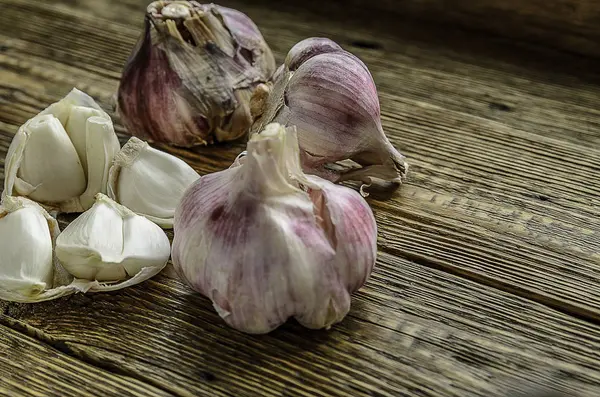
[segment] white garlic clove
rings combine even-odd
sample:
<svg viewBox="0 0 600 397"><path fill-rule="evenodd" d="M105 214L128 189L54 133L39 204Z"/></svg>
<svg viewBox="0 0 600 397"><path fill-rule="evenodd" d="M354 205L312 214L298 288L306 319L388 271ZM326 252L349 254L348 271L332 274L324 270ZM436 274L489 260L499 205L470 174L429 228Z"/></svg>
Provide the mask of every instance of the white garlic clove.
<svg viewBox="0 0 600 397"><path fill-rule="evenodd" d="M16 174L13 194L27 196L33 200L45 203L59 203L78 196L84 192L86 185L85 175L80 160L74 147L59 120L52 115L35 116L20 128L11 146L16 142L20 143L15 149L22 155L15 163L9 162L7 169L7 174ZM12 160L11 152L6 156Z"/></svg>
<svg viewBox="0 0 600 397"><path fill-rule="evenodd" d="M22 197L7 196L0 207L0 276L0 299L21 302L36 302L53 299L72 293L76 290L68 285L72 278L60 266L56 260L53 252L56 238L59 233L58 223L40 206L34 202Z"/></svg>
<svg viewBox="0 0 600 397"><path fill-rule="evenodd" d="M80 203L83 208L89 208L95 203L95 197L99 192L106 195L110 168L116 155L120 149L120 144L114 130L111 120L98 116L88 117L86 124L86 141L85 154L87 169L87 188L79 199Z"/></svg>
<svg viewBox="0 0 600 397"><path fill-rule="evenodd" d="M102 112L96 109L80 106L72 106L65 128L68 135L75 148L80 159L87 177L87 143L86 145L87 137L87 125L89 117L97 117L102 120Z"/></svg>
<svg viewBox="0 0 600 397"><path fill-rule="evenodd" d="M172 228L175 210L187 188L200 177L197 172L181 159L153 148L137 138L132 137L118 153L110 170L108 185L108 194L110 198L154 222L163 228Z"/></svg>
<svg viewBox="0 0 600 397"><path fill-rule="evenodd" d="M270 124L259 134L253 136L248 144L247 155L239 159L227 170L203 176L187 190L176 213L172 257L175 269L192 288L211 299L217 312L230 326L248 333L268 333L292 316L308 328L327 328L343 319L350 307L350 294L365 282L373 267L375 259L376 229L372 212L359 193L316 177L308 177L301 172L297 139L294 128L286 129L278 124Z"/></svg>
<svg viewBox="0 0 600 397"><path fill-rule="evenodd" d="M101 291L118 289L141 282L159 273L167 263L170 253L170 246L168 238L162 229L150 221L138 215L99 192L93 206L68 225L57 239L56 254L63 267L83 284L89 283L88 291ZM101 283L114 283L107 285Z"/></svg>
<svg viewBox="0 0 600 397"><path fill-rule="evenodd" d="M21 126L10 145L6 159L6 173L4 189L2 196L25 196L49 208L69 212L81 212L92 206L94 195L99 192L105 192L109 166L120 146L109 116L96 104L92 98L77 89L73 89L66 97L50 106Z"/></svg>
<svg viewBox="0 0 600 397"><path fill-rule="evenodd" d="M103 111L101 107L96 103L94 99L87 94L80 90L73 88L66 96L59 101L52 104L38 114L41 115L51 114L58 118L63 126L67 124L73 106L80 106L86 108L91 108L96 110L101 113L103 118L110 119L107 113Z"/></svg>

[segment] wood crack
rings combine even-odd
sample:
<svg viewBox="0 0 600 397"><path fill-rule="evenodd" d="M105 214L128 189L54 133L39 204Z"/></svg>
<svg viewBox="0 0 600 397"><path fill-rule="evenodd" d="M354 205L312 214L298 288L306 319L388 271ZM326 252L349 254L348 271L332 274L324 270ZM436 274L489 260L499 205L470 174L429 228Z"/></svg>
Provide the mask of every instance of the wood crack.
<svg viewBox="0 0 600 397"><path fill-rule="evenodd" d="M115 375L139 380L173 396L179 396L163 384L146 378L124 368L116 365L110 362L103 362L94 358L89 355L78 352L70 346L68 342L56 338L33 326L13 318L7 314L9 312L11 304L6 304L3 308L3 314L0 315L0 325L3 325L24 335L31 337L40 342L55 349L68 356Z"/></svg>
<svg viewBox="0 0 600 397"><path fill-rule="evenodd" d="M403 258L425 267L438 270L473 281L486 286L524 298L543 305L564 314L572 316L579 319L600 325L600 314L596 312L578 306L567 301L558 299L521 287L517 285L508 283L496 278L448 264L416 253L412 253L388 247L380 247L380 251Z"/></svg>

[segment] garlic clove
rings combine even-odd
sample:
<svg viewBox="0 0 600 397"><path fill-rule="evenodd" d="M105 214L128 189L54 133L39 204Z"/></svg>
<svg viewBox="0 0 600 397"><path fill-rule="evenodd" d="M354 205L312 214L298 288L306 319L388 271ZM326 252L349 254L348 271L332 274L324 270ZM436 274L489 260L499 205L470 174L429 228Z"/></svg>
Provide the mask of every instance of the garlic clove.
<svg viewBox="0 0 600 397"><path fill-rule="evenodd" d="M163 227L172 228L175 210L185 191L190 185L200 177L189 165L179 158L153 148L146 143L132 136L117 155L110 170L108 185L108 194L110 198Z"/></svg>
<svg viewBox="0 0 600 397"><path fill-rule="evenodd" d="M338 44L327 38L314 37L303 40L292 47L292 48L288 53L284 63L288 70L294 71L309 59L317 55L340 51L344 51Z"/></svg>
<svg viewBox="0 0 600 397"><path fill-rule="evenodd" d="M102 112L96 109L80 106L72 106L70 110L71 110L65 126L65 129L72 143L75 148L80 159L84 170L87 175L87 147L86 143L87 133L87 122L90 117L99 116L100 120L102 117Z"/></svg>
<svg viewBox="0 0 600 397"><path fill-rule="evenodd" d="M118 111L124 124L133 135L139 138L182 146L192 146L234 140L246 134L252 122L249 106L250 97L256 86L269 78L275 67L275 62L272 54L254 23L246 16L238 11L212 4L202 5L196 2L178 1L156 1L148 5L145 22L145 29L124 69L118 91Z"/></svg>
<svg viewBox="0 0 600 397"><path fill-rule="evenodd" d="M48 208L68 212L82 212L92 205L94 195L98 192L105 192L109 167L115 154L120 146L109 116L86 94L74 88L67 96L47 108L21 126L12 141L6 157L6 176L2 197L13 195L29 197Z"/></svg>
<svg viewBox="0 0 600 397"><path fill-rule="evenodd" d="M60 266L56 260L53 251L56 237L59 233L58 223L40 206L34 202L22 197L7 196L0 207L0 265L0 299L19 302L36 302L53 299L72 293L76 290L66 285L73 279Z"/></svg>
<svg viewBox="0 0 600 397"><path fill-rule="evenodd" d="M326 231L329 240L336 250L339 271L341 272L341 278L349 282L344 287L352 293L358 290L367 280L373 269L377 252L377 226L371 209L362 196L355 191L345 187L337 185L313 175L306 175L312 186L308 192L315 207L315 211L322 228ZM365 245L353 244L354 241L361 242Z"/></svg>
<svg viewBox="0 0 600 397"><path fill-rule="evenodd" d="M243 64L248 64L259 70L265 81L272 75L276 68L275 59L269 47L265 41L258 27L250 18L240 11L231 8L215 5L215 15L219 16L231 34L235 43L237 43L236 52L234 58L239 62Z"/></svg>
<svg viewBox="0 0 600 397"><path fill-rule="evenodd" d="M26 295L36 295L45 290L47 286L52 285L53 271L53 252L52 239L47 221L39 209L32 206L28 206L13 212L5 213L0 223L0 249L3 254L0 285L0 289L18 291Z"/></svg>
<svg viewBox="0 0 600 397"><path fill-rule="evenodd" d="M362 61L330 40L321 38L311 38L298 43L288 54L285 64L276 72L272 83L260 86L251 100L251 107L255 120L251 133L258 133L269 123L274 122L297 127L303 167L305 171L336 182L354 180L362 182L361 193L366 186L376 190L395 190L405 178L408 168L405 157L394 148L385 135L381 124L379 100L372 76ZM362 167L358 170L354 169L332 170L331 165L350 159Z"/></svg>
<svg viewBox="0 0 600 397"><path fill-rule="evenodd" d="M7 167L7 174L16 171L16 189L15 194L26 195L33 200L40 202L58 203L80 195L85 190L86 182L82 165L75 149L59 120L51 115L35 116L18 131L20 147L16 150L21 152L21 160L8 166L18 167L18 171ZM21 188L26 185L26 189Z"/></svg>
<svg viewBox="0 0 600 397"><path fill-rule="evenodd" d="M93 291L116 290L131 285L134 277L138 283L159 273L168 261L170 250L169 240L160 227L120 205L101 193L97 193L95 204L67 226L57 239L56 246L56 255L65 269L83 283L89 283L87 290ZM103 282L114 283L104 286ZM143 277L137 276L143 271Z"/></svg>
<svg viewBox="0 0 600 397"><path fill-rule="evenodd" d="M248 144L246 155L237 159L229 169L201 177L186 192L176 212L172 256L175 269L192 288L211 299L217 312L231 326L247 333L268 333L293 316L308 328L327 328L343 319L350 307L350 294L366 281L375 261L376 228L372 212L360 194L317 177L304 175L301 169L297 137L293 128L285 129L280 124L268 124L260 134L254 134Z"/></svg>
<svg viewBox="0 0 600 397"><path fill-rule="evenodd" d="M102 116L104 118L110 119L107 113L103 111L101 107L96 103L94 99L87 94L74 87L66 96L59 101L52 104L38 114L43 115L50 114L56 117L60 121L63 126L67 124L73 106L79 106L85 108L91 108L97 110Z"/></svg>
<svg viewBox="0 0 600 397"><path fill-rule="evenodd" d="M90 208L94 203L95 197L99 192L106 195L110 168L116 155L120 149L120 144L117 137L111 120L103 117L95 116L87 118L86 124L85 155L87 168L87 187L85 191L79 198L82 208Z"/></svg>

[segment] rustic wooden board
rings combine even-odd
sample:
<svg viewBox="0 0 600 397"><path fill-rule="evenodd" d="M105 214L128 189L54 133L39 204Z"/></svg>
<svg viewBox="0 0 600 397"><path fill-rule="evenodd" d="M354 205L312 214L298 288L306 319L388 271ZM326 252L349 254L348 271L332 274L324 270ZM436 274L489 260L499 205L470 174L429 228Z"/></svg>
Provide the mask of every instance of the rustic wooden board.
<svg viewBox="0 0 600 397"><path fill-rule="evenodd" d="M524 389L528 383L550 384L570 394L600 396L600 291L599 151L600 145L600 95L598 65L567 55L516 47L453 32L431 33L428 29L376 27L352 25L340 15L335 19L300 9L267 9L260 2L222 1L247 12L260 26L280 61L295 42L311 35L329 36L362 58L368 65L380 90L384 127L393 143L410 158L411 180L389 201L370 200L378 220L380 257L375 275L357 296L349 318L329 332L309 332L292 323L266 337L245 336L225 327L206 300L193 294L179 282L164 276L118 293L77 296L37 305L0 304L0 342L18 337L8 328L25 329L39 341L38 351L58 350L72 359L144 383L156 393L181 396L274 395L504 396L511 388ZM145 3L133 0L119 2L0 0L0 162L18 126L77 85L109 110L121 68L140 31ZM188 151L159 146L185 159L203 174L227 167L244 146L238 143ZM24 366L36 360L10 348L7 358L18 353ZM69 383L69 371L55 368L56 378ZM15 371L20 366L0 361L0 371ZM2 392L19 393L0 383ZM128 138L118 126L122 142ZM88 373L78 375L95 382Z"/></svg>
<svg viewBox="0 0 600 397"><path fill-rule="evenodd" d="M0 324L0 395L7 396L46 396L50 395L70 397L76 397L106 395L115 395L133 397L150 396L155 397L172 395L157 388L145 384L141 381L131 377L115 374L84 362L39 342L39 331L27 325L12 321L6 316L2 315L0 323L6 323L22 332L18 331ZM59 341L55 341L55 347L61 346Z"/></svg>
<svg viewBox="0 0 600 397"><path fill-rule="evenodd" d="M216 395L315 396L510 396L509 392L537 385L552 386L570 395L593 396L600 392L600 374L596 368L600 349L600 328L523 299L382 253L373 279L356 297L350 317L327 333L308 331L295 324L289 324L266 336L249 336L231 330L222 323L207 300L193 293L178 281L161 277L120 293L79 295L56 302L28 305L0 303L0 310L8 311L7 316L35 328L39 339L87 362L140 380L178 396Z"/></svg>
<svg viewBox="0 0 600 397"><path fill-rule="evenodd" d="M353 17L366 23L377 23L382 19L395 21L396 25L414 21L434 23L453 28L459 27L476 35L494 35L510 39L524 41L558 49L562 51L596 57L600 57L600 48L598 44L600 37L600 3L595 0L457 0L450 1L442 0L375 0L367 2L360 0L335 0L324 2L313 0L303 0L296 3L327 15L338 15L342 6L344 10L354 10ZM266 5L270 4L268 0L258 1Z"/></svg>

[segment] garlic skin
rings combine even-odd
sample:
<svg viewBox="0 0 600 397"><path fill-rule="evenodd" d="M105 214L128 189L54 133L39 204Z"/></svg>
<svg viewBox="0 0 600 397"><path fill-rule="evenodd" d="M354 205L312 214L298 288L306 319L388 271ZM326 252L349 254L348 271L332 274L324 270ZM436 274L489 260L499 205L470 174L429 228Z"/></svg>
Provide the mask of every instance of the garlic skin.
<svg viewBox="0 0 600 397"><path fill-rule="evenodd" d="M119 289L139 283L157 274L165 267L170 255L170 246L168 238L161 228L147 219L134 213L125 207L118 204L103 194L99 193L93 206L69 224L57 238L55 251L57 257L65 269L75 277L91 284L87 289L93 291L106 291Z"/></svg>
<svg viewBox="0 0 600 397"><path fill-rule="evenodd" d="M67 96L60 101L51 105L21 126L12 141L5 160L6 175L2 197L13 196L24 196L38 202L48 208L68 212L82 212L91 207L97 193L106 191L109 167L115 154L119 151L120 146L110 118L95 102L92 97L74 88Z"/></svg>
<svg viewBox="0 0 600 397"><path fill-rule="evenodd" d="M327 328L343 319L350 308L350 294L362 286L369 276L375 263L377 227L370 207L358 192L314 176L307 176L301 171L296 131L274 123L267 126L262 133L253 135L248 144L246 156L239 158L229 169L203 176L187 190L175 214L172 258L175 269L192 288L212 300L214 307L227 324L246 333L268 333L292 317L310 329Z"/></svg>
<svg viewBox="0 0 600 397"><path fill-rule="evenodd" d="M0 269L0 299L18 302L38 302L57 298L74 292L74 288L64 287L73 279L60 266L56 260L53 252L56 239L60 232L57 221L48 214L40 205L26 198L7 196L0 206Z"/></svg>
<svg viewBox="0 0 600 397"><path fill-rule="evenodd" d="M115 201L125 206L134 212L145 217L163 228L172 228L175 210L187 188L201 176L185 162L179 158L153 148L136 137L132 137L115 157L113 164L109 172L108 189L108 196Z"/></svg>
<svg viewBox="0 0 600 397"><path fill-rule="evenodd" d="M145 29L124 68L117 95L117 105L121 120L131 134L144 140L167 143L179 146L188 147L238 139L246 134L252 122L249 105L250 99L256 86L267 81L275 69L275 61L270 49L252 20L239 11L212 4L203 5L193 1L155 1L148 5L145 20Z"/></svg>
<svg viewBox="0 0 600 397"><path fill-rule="evenodd" d="M406 177L408 166L403 155L394 148L385 135L381 123L379 102L375 85L369 70L362 61L327 38L309 38L295 45L287 55L285 62L275 73L272 82L258 87L251 102L252 115L256 118L250 134L258 133L268 124L274 122L297 127L302 163L305 172L317 175L334 182L349 181L359 181L363 183L361 189L368 187L373 191L394 191ZM351 160L362 168L334 169L331 165L345 160Z"/></svg>

